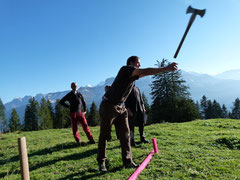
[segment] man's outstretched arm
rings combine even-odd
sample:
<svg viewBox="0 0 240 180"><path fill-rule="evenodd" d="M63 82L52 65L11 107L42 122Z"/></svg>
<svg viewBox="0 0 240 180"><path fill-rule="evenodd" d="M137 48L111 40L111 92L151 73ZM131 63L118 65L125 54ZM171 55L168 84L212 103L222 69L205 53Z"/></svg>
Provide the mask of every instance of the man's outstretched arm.
<svg viewBox="0 0 240 180"><path fill-rule="evenodd" d="M173 62L175 63L172 63L165 67L153 68L136 69L133 71L132 76L139 76L139 78L150 75L153 75L166 72L175 71L179 68L177 68L177 63Z"/></svg>
<svg viewBox="0 0 240 180"><path fill-rule="evenodd" d="M71 106L67 104L66 105L66 101L68 101L68 94L62 98L59 102L59 104L60 104L65 107L68 108Z"/></svg>

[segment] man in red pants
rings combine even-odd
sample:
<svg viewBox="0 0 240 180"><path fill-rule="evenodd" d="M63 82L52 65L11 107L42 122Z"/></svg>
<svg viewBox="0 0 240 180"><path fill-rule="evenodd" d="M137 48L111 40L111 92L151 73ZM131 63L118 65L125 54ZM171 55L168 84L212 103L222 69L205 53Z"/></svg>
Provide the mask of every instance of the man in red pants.
<svg viewBox="0 0 240 180"><path fill-rule="evenodd" d="M70 92L61 99L59 103L65 107L68 108L70 108L70 115L72 122L72 129L74 137L78 145L84 145L81 141L78 131L78 123L80 123L89 140L90 144L95 144L95 142L89 128L85 117L86 111L86 104L84 99L81 93L77 91L77 83L73 82L71 85L72 91ZM70 104L70 105L65 103L67 100ZM82 107L83 107L84 112L81 111Z"/></svg>

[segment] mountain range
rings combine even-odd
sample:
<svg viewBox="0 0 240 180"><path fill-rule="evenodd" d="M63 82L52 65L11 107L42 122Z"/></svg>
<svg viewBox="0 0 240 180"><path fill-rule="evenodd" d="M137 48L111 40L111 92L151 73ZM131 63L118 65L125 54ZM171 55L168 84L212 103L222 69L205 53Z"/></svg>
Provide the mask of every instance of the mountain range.
<svg viewBox="0 0 240 180"><path fill-rule="evenodd" d="M200 101L200 100L204 94L208 99L213 100L217 100L221 105L225 104L229 111L230 111L236 98L240 96L240 69L233 70L227 71L217 75L211 75L192 72L181 71L182 73L182 77L186 82L189 87L189 91L191 95L191 98L195 101ZM90 86L80 87L79 90L83 95L86 101L88 109L93 101L99 106L102 97L104 93L104 89L105 85L111 85L115 77L111 77L102 82L95 86ZM14 107L23 123L25 108L29 101L32 96L26 96L22 98L16 98L9 102L5 104L6 112L6 116L8 120L12 110ZM150 96L151 89L150 85L152 82L153 78L149 76L140 79L136 81L136 84L140 89L146 96L148 100L149 104L151 104L151 94ZM71 90L67 91L62 91L53 93L43 94L38 94L34 97L39 103L42 98L49 99L53 103L55 103L56 99L60 99Z"/></svg>

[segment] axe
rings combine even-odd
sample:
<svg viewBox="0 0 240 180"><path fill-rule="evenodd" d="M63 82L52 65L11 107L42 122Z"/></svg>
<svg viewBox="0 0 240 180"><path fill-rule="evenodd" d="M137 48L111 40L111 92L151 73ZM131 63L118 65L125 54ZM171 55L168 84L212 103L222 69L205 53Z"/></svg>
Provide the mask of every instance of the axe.
<svg viewBox="0 0 240 180"><path fill-rule="evenodd" d="M186 12L186 14L191 13L192 13L192 15L190 19L187 27L180 43L175 53L174 58L176 58L182 45L187 34L191 26L194 21L196 16L199 15L202 17L203 17L206 11L206 9L202 10L195 9L190 6L189 6Z"/></svg>

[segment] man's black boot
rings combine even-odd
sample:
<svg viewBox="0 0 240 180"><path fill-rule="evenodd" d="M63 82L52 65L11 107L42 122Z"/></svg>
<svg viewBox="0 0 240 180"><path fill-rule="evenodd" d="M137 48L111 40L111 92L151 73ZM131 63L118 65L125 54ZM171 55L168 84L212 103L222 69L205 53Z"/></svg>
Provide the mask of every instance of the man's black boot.
<svg viewBox="0 0 240 180"><path fill-rule="evenodd" d="M95 143L94 139L92 139L88 142L91 144L95 144Z"/></svg>
<svg viewBox="0 0 240 180"><path fill-rule="evenodd" d="M145 139L146 138L141 138L141 143L150 143L150 141Z"/></svg>
<svg viewBox="0 0 240 180"><path fill-rule="evenodd" d="M135 141L131 141L131 145L132 147L136 147L136 145Z"/></svg>
<svg viewBox="0 0 240 180"><path fill-rule="evenodd" d="M140 165L135 164L132 160L132 162L125 164L124 165L125 168L136 168Z"/></svg>

